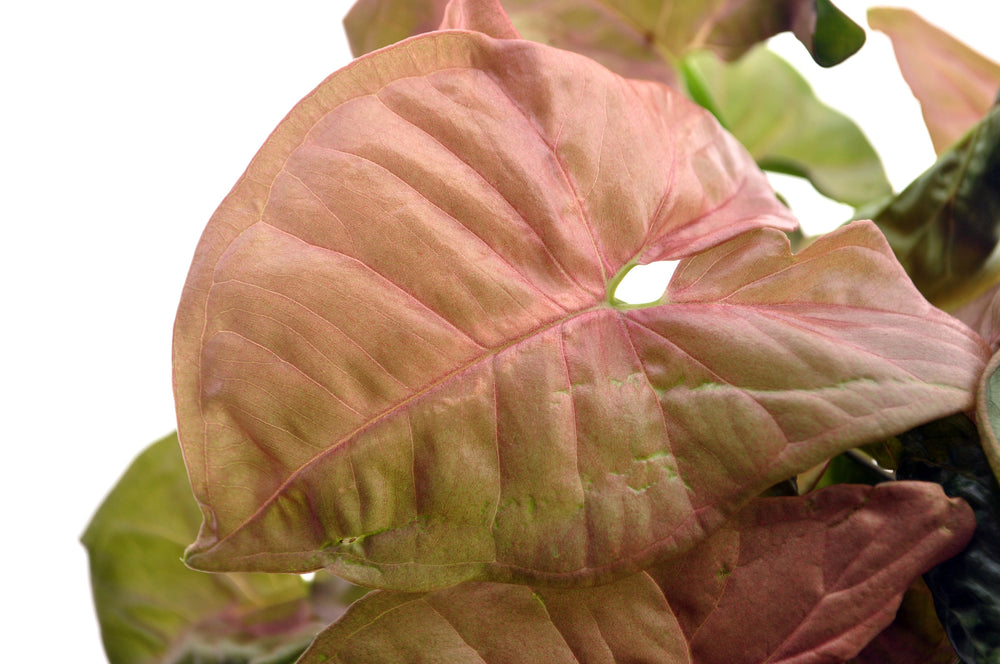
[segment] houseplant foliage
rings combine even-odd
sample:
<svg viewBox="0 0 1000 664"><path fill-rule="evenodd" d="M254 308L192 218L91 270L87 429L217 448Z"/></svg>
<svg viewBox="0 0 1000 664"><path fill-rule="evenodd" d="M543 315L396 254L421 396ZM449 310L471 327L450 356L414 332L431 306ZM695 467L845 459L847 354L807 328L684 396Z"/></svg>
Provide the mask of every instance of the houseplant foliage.
<svg viewBox="0 0 1000 664"><path fill-rule="evenodd" d="M865 33L826 1L754 2L534 2L361 0L345 21L358 59L320 84L278 126L210 221L198 247L178 310L174 346L178 433L151 446L126 473L84 534L106 650L112 662L679 662L1000 662L997 598L987 590L998 577L1000 383L994 358L996 203L994 112L951 134L940 163L894 198L874 151L853 122L818 102L795 72L757 42L791 29L822 65L836 64L861 46ZM823 193L873 213L791 250L796 220L771 189L760 167L801 175ZM662 297L640 306L619 301L615 288L632 266L664 259L677 265ZM885 9L872 14L872 24L891 33L900 61L925 34L914 17ZM753 105L747 95L769 84L786 103ZM960 79L967 51L948 41ZM925 116L948 116L927 93ZM790 122L781 112L791 108L809 123Z"/></svg>

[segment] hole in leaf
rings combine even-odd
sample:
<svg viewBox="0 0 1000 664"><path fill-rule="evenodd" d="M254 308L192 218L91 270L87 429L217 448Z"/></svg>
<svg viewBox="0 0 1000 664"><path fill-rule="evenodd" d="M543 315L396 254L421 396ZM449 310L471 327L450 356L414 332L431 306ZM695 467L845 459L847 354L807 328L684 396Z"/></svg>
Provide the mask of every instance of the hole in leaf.
<svg viewBox="0 0 1000 664"><path fill-rule="evenodd" d="M679 260L653 262L645 265L635 265L627 268L615 287L612 296L612 302L632 306L653 305L660 301L679 262Z"/></svg>
<svg viewBox="0 0 1000 664"><path fill-rule="evenodd" d="M303 580L307 582L311 582L314 580L316 573L314 572L301 573L300 576Z"/></svg>

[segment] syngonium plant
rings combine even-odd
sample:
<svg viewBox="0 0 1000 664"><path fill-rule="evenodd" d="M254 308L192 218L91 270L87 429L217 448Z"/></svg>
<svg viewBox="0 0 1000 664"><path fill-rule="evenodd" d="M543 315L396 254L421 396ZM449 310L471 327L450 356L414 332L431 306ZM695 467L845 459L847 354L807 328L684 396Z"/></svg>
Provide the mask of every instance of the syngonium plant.
<svg viewBox="0 0 1000 664"><path fill-rule="evenodd" d="M684 663L1000 661L1000 581L999 398L994 315L998 134L993 110L964 136L952 126L939 164L894 199L874 151L853 123L816 101L796 73L756 42L791 29L824 66L837 63L859 47L864 33L826 1L742 2L567 0L537 2L361 0L345 21L358 58L303 99L273 133L208 224L195 255L176 318L174 356L178 430L136 459L84 534L106 651L112 662L619 662ZM774 193L760 167L807 176L820 191L873 213L818 238L798 238L796 218ZM631 305L616 297L617 286L633 265L674 261L673 277L657 301ZM878 10L871 21L893 37L901 63L930 28L905 11ZM967 53L940 34L931 41Z"/></svg>

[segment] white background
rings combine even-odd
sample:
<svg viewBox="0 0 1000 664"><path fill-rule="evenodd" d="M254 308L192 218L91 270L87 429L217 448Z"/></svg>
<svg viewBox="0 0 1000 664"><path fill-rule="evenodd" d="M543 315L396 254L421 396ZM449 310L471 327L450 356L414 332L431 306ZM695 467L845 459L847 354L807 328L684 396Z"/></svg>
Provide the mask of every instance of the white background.
<svg viewBox="0 0 1000 664"><path fill-rule="evenodd" d="M5 610L2 650L7 661L104 662L89 594L85 552L77 541L94 510L133 457L149 443L174 429L170 372L170 338L173 315L190 258L204 224L274 126L301 96L350 59L340 22L349 5L345 0L273 2L182 0L168 2L93 0L86 2L7 2L0 17L0 270L3 300L0 334L3 443L1 596ZM779 38L776 46L812 80L821 98L856 119L880 152L898 190L934 160L916 104L901 81L885 37L870 33L868 45L848 63L827 71L816 68L794 38ZM909 4L997 61L1000 57L990 1L930 0ZM799 204L797 212L810 230L843 221L848 211ZM867 2L840 0L836 3L862 25Z"/></svg>

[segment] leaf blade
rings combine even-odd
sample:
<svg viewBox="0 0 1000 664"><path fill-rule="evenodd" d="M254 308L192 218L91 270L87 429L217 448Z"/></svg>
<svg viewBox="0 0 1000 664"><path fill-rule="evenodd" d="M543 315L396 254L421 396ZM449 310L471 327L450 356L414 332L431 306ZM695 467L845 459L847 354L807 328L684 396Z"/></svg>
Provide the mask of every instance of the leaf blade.
<svg viewBox="0 0 1000 664"><path fill-rule="evenodd" d="M960 549L975 526L970 510L962 502L947 499L938 486L912 482L877 488L840 485L805 497L754 500L739 516L681 560L664 563L604 586L574 589L556 589L473 582L424 595L377 591L354 605L341 621L319 635L300 663L341 662L440 661L500 663L537 661L602 663L644 661L672 664L761 664L765 662L822 661L851 657L891 619L903 591L920 571ZM922 517L902 524L897 520L900 509L911 508ZM810 572L813 568L832 573L828 584ZM410 611L404 618L390 613L392 608L405 605ZM865 586L873 581L879 592L867 592ZM911 552L894 561L898 550Z"/></svg>
<svg viewBox="0 0 1000 664"><path fill-rule="evenodd" d="M873 7L868 10L868 22L871 27L887 34L891 41L903 76L921 106L923 117L937 154L941 155L984 117L993 104L1000 87L1000 64L991 61L943 31L927 22L910 9L887 7Z"/></svg>
<svg viewBox="0 0 1000 664"><path fill-rule="evenodd" d="M985 352L978 337L919 298L872 227L860 223L792 258L783 233L794 224L747 153L704 112L664 86L621 79L581 57L519 40L495 40L467 31L423 36L360 59L317 89L280 126L208 225L179 308L175 337L177 414L194 489L207 519L186 560L204 569L307 571L325 566L359 584L421 591L475 578L576 583L614 577L693 544L755 493L868 436L888 435L929 417L967 407ZM608 285L626 264L685 257L662 307L620 310L608 302ZM705 430L702 420L722 399L746 410L737 427L777 434L760 448L782 453L777 462L730 455L751 471L736 482L715 470L712 455L727 457L732 430ZM706 350L699 338L718 338L730 322L764 343L743 345L761 361L741 367L727 340ZM679 352L692 376L726 374L724 389L715 394L664 376ZM809 385L791 382L759 367L814 364ZM830 365L844 327L861 350ZM946 365L925 349L930 339L956 349ZM795 354L767 334L793 336L810 327ZM869 272L885 281L876 295L857 274ZM887 327L921 350L893 346ZM856 417L842 426L836 409L856 408ZM835 270L836 283L808 264ZM784 305L800 300L807 316Z"/></svg>

